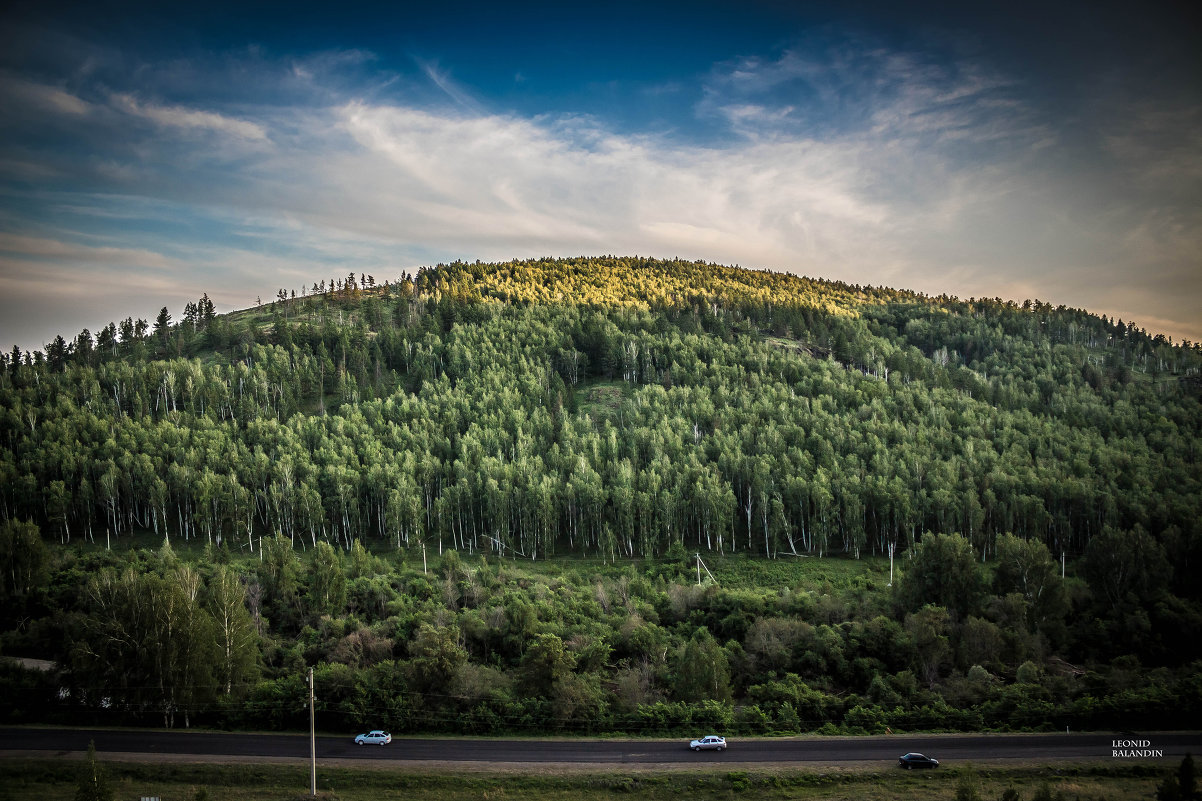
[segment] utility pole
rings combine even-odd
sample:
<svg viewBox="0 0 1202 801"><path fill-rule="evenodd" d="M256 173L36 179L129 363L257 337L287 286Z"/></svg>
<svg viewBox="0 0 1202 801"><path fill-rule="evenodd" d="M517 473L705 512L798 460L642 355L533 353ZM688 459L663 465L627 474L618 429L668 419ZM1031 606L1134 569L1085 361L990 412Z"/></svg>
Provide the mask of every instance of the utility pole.
<svg viewBox="0 0 1202 801"><path fill-rule="evenodd" d="M696 559L697 581L697 585L700 586L701 584L701 561L699 553L695 553Z"/></svg>
<svg viewBox="0 0 1202 801"><path fill-rule="evenodd" d="M426 554L426 546L424 542L422 544L423 568L423 574L428 575L427 567Z"/></svg>
<svg viewBox="0 0 1202 801"><path fill-rule="evenodd" d="M311 765L311 796L316 797L316 762L315 739L315 704L314 681L314 669L310 666L308 675L309 685L310 725Z"/></svg>
<svg viewBox="0 0 1202 801"><path fill-rule="evenodd" d="M1062 551L1061 561L1062 569L1062 573L1061 577L1063 581L1065 578L1065 566L1066 560L1065 553L1066 552Z"/></svg>
<svg viewBox="0 0 1202 801"><path fill-rule="evenodd" d="M895 544L890 542L888 548L890 563L890 577L888 587L892 586L894 563L894 556Z"/></svg>

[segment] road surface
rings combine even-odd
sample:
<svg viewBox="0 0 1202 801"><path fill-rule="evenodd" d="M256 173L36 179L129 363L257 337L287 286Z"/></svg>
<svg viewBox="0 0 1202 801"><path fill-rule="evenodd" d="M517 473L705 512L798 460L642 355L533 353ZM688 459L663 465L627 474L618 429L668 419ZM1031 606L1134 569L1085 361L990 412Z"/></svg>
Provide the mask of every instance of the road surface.
<svg viewBox="0 0 1202 801"><path fill-rule="evenodd" d="M685 741L627 740L501 740L397 738L388 746L356 746L351 733L343 737L320 736L316 741L317 759L384 761L402 766L405 762L478 763L535 763L574 766L628 764L679 766L722 763L843 764L849 766L895 763L899 755L911 750L926 753L946 764L985 760L1062 761L1103 760L1115 763L1179 760L1188 752L1202 757L1202 732L1137 734L903 735L850 738L750 739L731 738L726 752L690 752ZM235 734L187 731L99 730L23 728L0 728L0 751L11 757L22 752L62 754L85 751L91 740L104 755L157 755L183 757L236 757L309 758L309 737L289 734ZM1125 756L1114 756L1114 748L1120 748Z"/></svg>

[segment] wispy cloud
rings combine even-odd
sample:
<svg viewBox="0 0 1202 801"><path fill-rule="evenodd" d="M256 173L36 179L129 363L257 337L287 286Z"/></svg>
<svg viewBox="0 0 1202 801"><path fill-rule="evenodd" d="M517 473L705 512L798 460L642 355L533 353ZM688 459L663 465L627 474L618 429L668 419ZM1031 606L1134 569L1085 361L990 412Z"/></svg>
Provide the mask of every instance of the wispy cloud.
<svg viewBox="0 0 1202 801"><path fill-rule="evenodd" d="M437 62L414 58L416 62L426 77L440 90L460 107L472 113L482 113L483 107L468 91L452 78L450 72L442 68Z"/></svg>
<svg viewBox="0 0 1202 801"><path fill-rule="evenodd" d="M86 116L92 109L92 105L64 89L12 76L0 76L0 97L4 98L5 105L11 109L19 108L75 116Z"/></svg>
<svg viewBox="0 0 1202 801"><path fill-rule="evenodd" d="M263 126L246 120L234 118L216 112L176 106L169 106L143 102L128 94L117 94L112 97L114 106L133 116L144 118L164 127L191 130L210 131L252 141L268 141L268 136Z"/></svg>
<svg viewBox="0 0 1202 801"><path fill-rule="evenodd" d="M80 264L117 264L123 267L162 268L183 266L178 262L174 262L159 253L143 249L106 246L90 246L64 240L4 233L0 233L0 250L9 265L19 261L57 261Z"/></svg>
<svg viewBox="0 0 1202 801"><path fill-rule="evenodd" d="M825 140L854 137L862 139L874 137L913 144L919 138L924 150L949 140L998 143L1002 139L1025 147L1033 137L1042 138L1050 133L1035 118L1034 110L1021 101L1016 84L970 61L924 58L913 53L892 51L870 41L822 39L786 50L774 59L755 57L716 65L704 85L697 111L698 116L724 115L739 133L761 132L766 124L773 133ZM743 124L750 119L762 126L751 130Z"/></svg>
<svg viewBox="0 0 1202 801"><path fill-rule="evenodd" d="M1159 178L1165 163L1139 127L1114 128L1108 141L1114 174L1145 176L1144 198L1119 202L1084 192L1066 175L1069 141L1003 77L969 64L939 63L852 40L817 52L803 48L716 65L696 92L695 118L722 134L708 141L626 130L620 121L555 109L538 116L490 112L436 62L418 62L422 76L451 102L432 103L413 81L367 70L374 61L364 52L272 60L260 53L224 57L216 68L192 62L172 67L189 92L175 94L161 74L153 91L117 82L112 71L77 93L27 81L0 83L0 92L30 114L92 115L104 124L72 128L71 148L6 159L0 220L0 290L0 318L16 312L16 297L31 308L54 309L52 283L65 276L111 300L109 319L146 315L170 299L209 293L233 306L354 269L386 278L431 260L609 252L698 258L960 295L1030 295L1160 323L1178 336L1202 337L1202 290L1196 280L1202 221L1187 211L1197 186ZM200 100L210 72L254 75L235 100ZM35 193L16 185L24 176L74 174L84 164L90 185ZM117 264L153 288L161 302L142 289L111 294ZM1160 126L1190 149L1181 119L1165 117ZM76 328L75 307L58 311L58 331ZM1123 292L1160 281L1177 292ZM157 281L156 270L182 280L173 291ZM256 91L274 102L255 105Z"/></svg>

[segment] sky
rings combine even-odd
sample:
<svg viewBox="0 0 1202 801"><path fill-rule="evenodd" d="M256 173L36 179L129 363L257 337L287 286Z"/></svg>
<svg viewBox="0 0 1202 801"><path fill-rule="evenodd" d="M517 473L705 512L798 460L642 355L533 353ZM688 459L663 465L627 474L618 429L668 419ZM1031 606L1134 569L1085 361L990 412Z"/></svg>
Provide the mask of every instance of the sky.
<svg viewBox="0 0 1202 801"><path fill-rule="evenodd" d="M222 313L354 271L387 280L438 262L612 254L694 259L968 298L1038 299L1115 317L1178 340L1202 341L1202 28L1186 3L692 2L333 4L20 2L0 10L0 347L30 349L129 317L153 320L163 305L178 320L185 304L207 293Z"/></svg>

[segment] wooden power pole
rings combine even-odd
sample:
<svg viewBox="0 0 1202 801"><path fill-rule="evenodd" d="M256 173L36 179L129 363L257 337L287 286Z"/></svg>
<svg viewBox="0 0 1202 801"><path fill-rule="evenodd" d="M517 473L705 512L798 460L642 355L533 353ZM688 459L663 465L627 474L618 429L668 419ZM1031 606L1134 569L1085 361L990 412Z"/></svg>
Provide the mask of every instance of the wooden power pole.
<svg viewBox="0 0 1202 801"><path fill-rule="evenodd" d="M308 675L309 685L310 725L311 765L311 796L316 797L316 762L315 739L315 704L314 681L314 669L310 666Z"/></svg>

